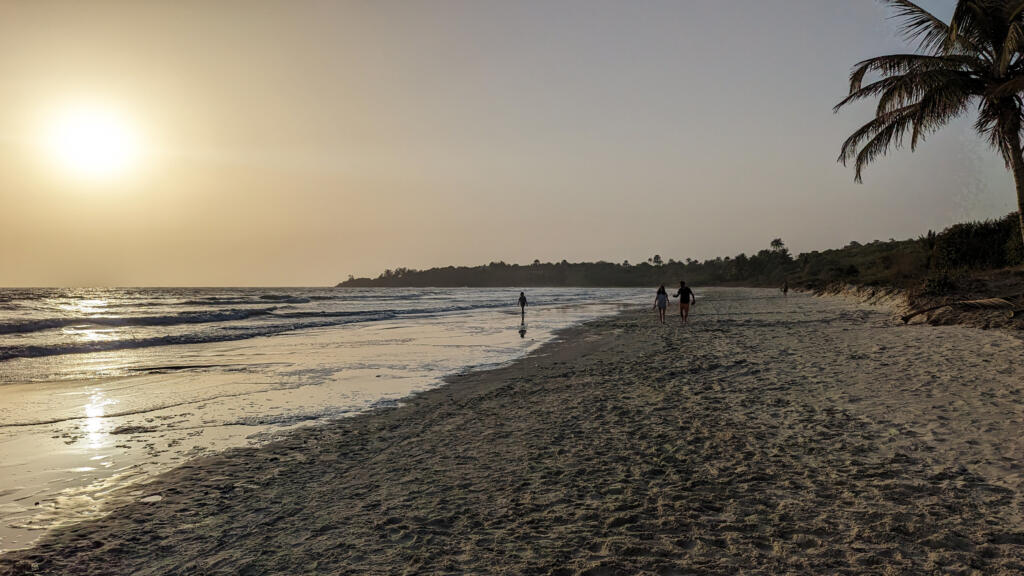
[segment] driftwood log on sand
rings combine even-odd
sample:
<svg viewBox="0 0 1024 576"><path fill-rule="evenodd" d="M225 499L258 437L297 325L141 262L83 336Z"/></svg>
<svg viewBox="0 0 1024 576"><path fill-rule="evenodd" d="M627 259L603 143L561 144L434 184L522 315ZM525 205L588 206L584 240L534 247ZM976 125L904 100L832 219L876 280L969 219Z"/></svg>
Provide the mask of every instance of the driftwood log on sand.
<svg viewBox="0 0 1024 576"><path fill-rule="evenodd" d="M1013 318L1020 314L1024 314L1024 309L1019 309L1011 300L1024 297L1024 293L1020 295L972 300L965 300L946 303L915 311L901 317L901 319L904 323L908 323L914 317L946 307L1000 310L1005 310L1009 312L1009 317Z"/></svg>

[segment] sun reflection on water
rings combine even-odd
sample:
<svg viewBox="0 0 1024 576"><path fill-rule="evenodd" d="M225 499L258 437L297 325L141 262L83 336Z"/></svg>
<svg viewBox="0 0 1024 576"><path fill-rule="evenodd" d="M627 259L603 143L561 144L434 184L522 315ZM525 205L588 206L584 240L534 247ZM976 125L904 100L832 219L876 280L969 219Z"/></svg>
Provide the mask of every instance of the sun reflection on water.
<svg viewBox="0 0 1024 576"><path fill-rule="evenodd" d="M103 328L87 326L71 326L63 329L64 333L74 337L84 342L96 342L114 340L118 338L118 330L110 328Z"/></svg>
<svg viewBox="0 0 1024 576"><path fill-rule="evenodd" d="M83 299L72 303L60 305L59 308L66 311L75 312L86 314L104 312L109 303L106 299Z"/></svg>
<svg viewBox="0 0 1024 576"><path fill-rule="evenodd" d="M83 428L85 435L85 439L89 448L95 450L102 448L107 435L103 430L103 421L106 407L116 403L116 401L105 397L102 389L93 389L89 398L89 403L84 406L85 415L86 419Z"/></svg>

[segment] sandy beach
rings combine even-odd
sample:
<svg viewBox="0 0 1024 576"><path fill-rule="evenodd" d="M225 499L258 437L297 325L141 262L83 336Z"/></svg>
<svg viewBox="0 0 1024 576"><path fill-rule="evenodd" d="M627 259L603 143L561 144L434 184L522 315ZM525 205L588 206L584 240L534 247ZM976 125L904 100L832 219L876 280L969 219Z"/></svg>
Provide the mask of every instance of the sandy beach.
<svg viewBox="0 0 1024 576"><path fill-rule="evenodd" d="M1024 500L1021 496L1024 449L1024 342L1008 332L952 326L900 325L887 310L806 295L730 300L726 291L719 301L697 301L691 326L657 325L653 312L635 310L566 330L561 339L506 367L452 377L448 385L411 397L401 406L298 431L264 447L237 449L194 460L119 498L124 503L105 517L49 533L35 548L0 556L0 574L660 574L1019 574L1024 572Z"/></svg>

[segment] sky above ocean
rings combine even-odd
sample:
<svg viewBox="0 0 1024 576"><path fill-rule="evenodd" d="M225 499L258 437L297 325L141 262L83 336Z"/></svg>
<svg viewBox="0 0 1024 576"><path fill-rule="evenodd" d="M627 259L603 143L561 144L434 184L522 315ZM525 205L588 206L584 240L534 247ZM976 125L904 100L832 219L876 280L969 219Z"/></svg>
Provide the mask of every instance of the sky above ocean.
<svg viewBox="0 0 1024 576"><path fill-rule="evenodd" d="M929 138L917 151L892 154L869 167L862 186L836 160L843 139L873 115L870 103L833 114L832 107L845 95L850 66L870 56L908 50L884 6L870 0L476 2L267 2L246 0L210 3L6 2L0 5L0 126L0 285L323 285L400 266L416 268L507 261L644 260L655 253L680 260L757 252L778 236L795 252L844 246L850 241L912 237L959 221L1000 216L1014 210L1012 181L998 156L972 132L970 116ZM921 4L948 18L953 1Z"/></svg>

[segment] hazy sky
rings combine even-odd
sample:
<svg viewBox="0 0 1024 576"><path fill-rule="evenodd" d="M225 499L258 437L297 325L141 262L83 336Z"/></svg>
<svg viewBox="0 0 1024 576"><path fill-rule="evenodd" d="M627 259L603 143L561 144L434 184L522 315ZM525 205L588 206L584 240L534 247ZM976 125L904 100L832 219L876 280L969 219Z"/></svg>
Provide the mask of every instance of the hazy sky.
<svg viewBox="0 0 1024 576"><path fill-rule="evenodd" d="M870 118L870 105L833 115L831 108L846 93L849 67L862 58L906 49L881 6L871 0L483 1L228 2L25 2L0 3L0 285L321 285L390 268L507 262L645 259L654 254L681 259L755 252L780 235L794 251L840 247L850 241L909 237L965 219L1001 216L1015 209L1011 181L1001 162L962 121L930 139L915 152L894 153L868 168L863 186L835 160L844 137ZM105 110L137 139L129 166L120 173L84 180L41 143L68 109ZM954 2L933 0L922 3L946 17Z"/></svg>

